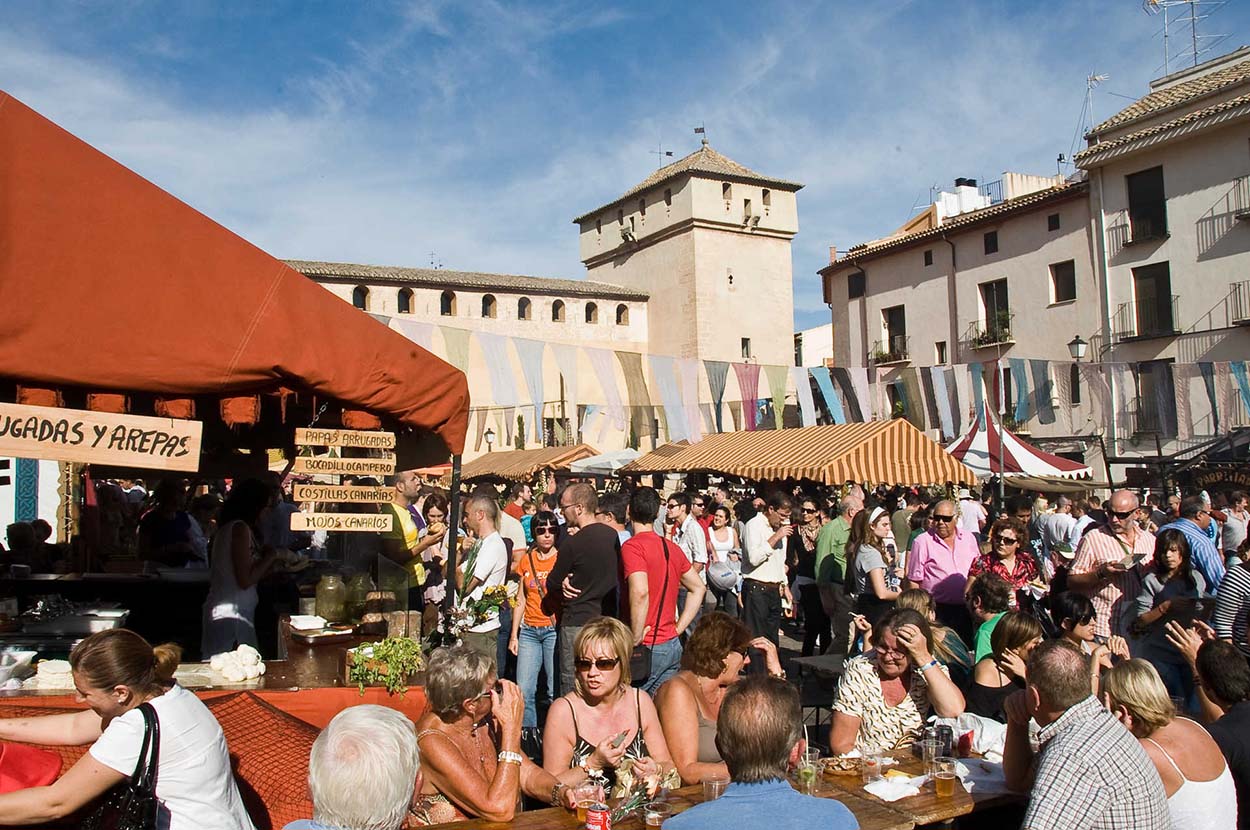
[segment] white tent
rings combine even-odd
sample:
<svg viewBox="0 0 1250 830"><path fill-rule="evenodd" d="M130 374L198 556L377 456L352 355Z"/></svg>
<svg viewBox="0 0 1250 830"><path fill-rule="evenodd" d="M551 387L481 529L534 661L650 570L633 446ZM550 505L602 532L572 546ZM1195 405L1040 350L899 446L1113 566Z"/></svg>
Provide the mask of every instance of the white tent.
<svg viewBox="0 0 1250 830"><path fill-rule="evenodd" d="M970 468L981 478L998 475L1008 478L1018 476L1081 478L1091 476L1091 468L1081 463L1048 453L1032 446L1002 427L993 413L987 411L984 417L974 420L965 434L947 447L947 451Z"/></svg>
<svg viewBox="0 0 1250 830"><path fill-rule="evenodd" d="M570 473L576 475L610 475L622 467L640 457L640 453L633 449L625 448L578 460L569 464Z"/></svg>

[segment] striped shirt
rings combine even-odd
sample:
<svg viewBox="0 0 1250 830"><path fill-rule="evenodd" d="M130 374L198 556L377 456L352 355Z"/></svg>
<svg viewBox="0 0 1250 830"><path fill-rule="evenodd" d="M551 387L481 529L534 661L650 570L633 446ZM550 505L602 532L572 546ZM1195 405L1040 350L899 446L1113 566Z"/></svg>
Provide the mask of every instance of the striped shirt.
<svg viewBox="0 0 1250 830"><path fill-rule="evenodd" d="M1223 557L1213 541L1208 536L1207 532L1191 519L1181 518L1159 528L1159 531L1170 529L1178 530L1184 534L1190 543L1192 566L1200 571L1206 580L1206 584L1213 589L1220 584L1225 574L1225 566Z"/></svg>
<svg viewBox="0 0 1250 830"><path fill-rule="evenodd" d="M1070 708L1054 722L1041 729L1038 735L1041 746L1031 798L1021 827L1027 830L1050 830L1057 828L1100 830L1171 830L1172 822L1162 781L1150 759L1136 738L1091 695Z"/></svg>
<svg viewBox="0 0 1250 830"><path fill-rule="evenodd" d="M1142 564L1149 562L1154 553L1155 537L1151 533L1138 529L1131 549L1125 540L1115 535L1107 524L1088 530L1080 542L1071 571L1072 575L1095 572L1102 564L1122 561L1129 550L1145 557ZM1139 567L1123 572L1112 572L1110 580L1093 590L1081 591L1091 599L1096 611L1095 635L1106 638L1114 634L1126 634L1127 627L1123 613L1131 607L1140 590L1141 576Z"/></svg>
<svg viewBox="0 0 1250 830"><path fill-rule="evenodd" d="M1218 638L1232 641L1243 653L1250 657L1250 647L1247 643L1247 620L1250 609L1250 568L1238 565L1228 569L1224 578L1219 587L1215 608L1212 619L1212 625Z"/></svg>

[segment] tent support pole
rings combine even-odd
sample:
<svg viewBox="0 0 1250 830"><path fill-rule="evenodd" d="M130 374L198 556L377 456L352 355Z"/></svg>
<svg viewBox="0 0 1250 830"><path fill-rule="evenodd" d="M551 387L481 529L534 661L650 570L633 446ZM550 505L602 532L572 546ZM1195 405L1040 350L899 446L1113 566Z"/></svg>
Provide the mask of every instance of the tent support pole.
<svg viewBox="0 0 1250 830"><path fill-rule="evenodd" d="M456 569L458 565L460 513L460 492L462 456L458 454L452 457L452 465L448 512L448 525L450 537L448 548L448 559L445 565L444 580L452 586L445 593L443 604L443 611L448 612L454 603L458 587L456 580Z"/></svg>

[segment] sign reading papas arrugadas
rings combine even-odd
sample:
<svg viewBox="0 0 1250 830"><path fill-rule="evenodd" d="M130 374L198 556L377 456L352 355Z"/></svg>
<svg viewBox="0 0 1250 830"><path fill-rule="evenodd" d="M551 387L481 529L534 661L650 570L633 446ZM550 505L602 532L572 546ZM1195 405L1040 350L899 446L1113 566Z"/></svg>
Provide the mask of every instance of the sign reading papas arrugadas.
<svg viewBox="0 0 1250 830"><path fill-rule="evenodd" d="M201 448L202 423L197 421L14 404L0 403L0 454L19 457L155 469L193 471L198 470Z"/></svg>

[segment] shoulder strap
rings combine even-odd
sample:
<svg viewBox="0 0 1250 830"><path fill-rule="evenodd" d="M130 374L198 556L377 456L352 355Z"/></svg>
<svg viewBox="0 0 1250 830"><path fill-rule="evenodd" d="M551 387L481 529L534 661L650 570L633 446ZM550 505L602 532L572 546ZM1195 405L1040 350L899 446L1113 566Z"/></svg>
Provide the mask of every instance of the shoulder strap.
<svg viewBox="0 0 1250 830"><path fill-rule="evenodd" d="M575 731L575 737L580 737L580 735L576 719L575 707L573 705L571 701L568 697L563 697L563 699L569 707Z"/></svg>
<svg viewBox="0 0 1250 830"><path fill-rule="evenodd" d="M527 551L527 557L530 566L532 578L540 596L540 600L545 599L546 593L544 586L544 581L539 579L533 555L533 549L531 546ZM551 619L554 625L555 620L551 615L547 615L548 619Z"/></svg>
<svg viewBox="0 0 1250 830"><path fill-rule="evenodd" d="M154 708L150 703L144 702L139 708L145 722L144 738L131 782L143 791L155 792L157 769L159 762L159 721Z"/></svg>
<svg viewBox="0 0 1250 830"><path fill-rule="evenodd" d="M1157 748L1162 753L1174 770L1183 781L1187 781L1188 780L1167 751L1157 742L1151 738L1144 738Z"/></svg>
<svg viewBox="0 0 1250 830"><path fill-rule="evenodd" d="M662 590L657 607L655 622L652 629L652 648L656 643L658 636L659 621L663 611L663 603L671 571L670 562L670 554L667 540L661 537L662 544L665 556L665 574L662 586Z"/></svg>

